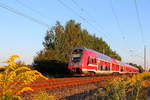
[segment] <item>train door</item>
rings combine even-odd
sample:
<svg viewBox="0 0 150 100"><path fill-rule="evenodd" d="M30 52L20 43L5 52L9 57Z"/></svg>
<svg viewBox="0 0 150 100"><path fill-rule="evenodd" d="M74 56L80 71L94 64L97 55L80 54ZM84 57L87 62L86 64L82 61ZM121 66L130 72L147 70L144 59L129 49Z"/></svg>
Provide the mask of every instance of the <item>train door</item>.
<svg viewBox="0 0 150 100"><path fill-rule="evenodd" d="M112 64L112 71L116 71L116 64Z"/></svg>
<svg viewBox="0 0 150 100"><path fill-rule="evenodd" d="M123 66L120 66L120 72L123 72L124 71Z"/></svg>
<svg viewBox="0 0 150 100"><path fill-rule="evenodd" d="M110 71L110 63L108 61L107 66L107 70Z"/></svg>
<svg viewBox="0 0 150 100"><path fill-rule="evenodd" d="M110 69L109 70L110 66L109 68L109 63L104 61L102 61L101 67L101 71L109 71Z"/></svg>
<svg viewBox="0 0 150 100"><path fill-rule="evenodd" d="M105 70L105 62L103 61L101 61L100 66L100 70L103 71Z"/></svg>
<svg viewBox="0 0 150 100"><path fill-rule="evenodd" d="M119 67L121 66L117 65L116 66L116 71L119 71Z"/></svg>
<svg viewBox="0 0 150 100"><path fill-rule="evenodd" d="M100 60L98 60L98 70L101 70Z"/></svg>
<svg viewBox="0 0 150 100"><path fill-rule="evenodd" d="M93 70L97 70L97 59L95 57L89 56L88 58L87 65L87 69Z"/></svg>

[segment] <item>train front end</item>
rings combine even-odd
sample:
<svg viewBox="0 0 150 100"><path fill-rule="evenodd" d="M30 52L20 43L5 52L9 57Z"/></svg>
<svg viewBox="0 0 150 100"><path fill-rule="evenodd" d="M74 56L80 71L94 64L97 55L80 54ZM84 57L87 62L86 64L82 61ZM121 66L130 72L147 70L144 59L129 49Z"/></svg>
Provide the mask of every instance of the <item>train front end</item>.
<svg viewBox="0 0 150 100"><path fill-rule="evenodd" d="M68 69L74 74L82 74L83 73L82 70L82 60L83 52L84 48L78 47L74 49L71 53L69 60Z"/></svg>

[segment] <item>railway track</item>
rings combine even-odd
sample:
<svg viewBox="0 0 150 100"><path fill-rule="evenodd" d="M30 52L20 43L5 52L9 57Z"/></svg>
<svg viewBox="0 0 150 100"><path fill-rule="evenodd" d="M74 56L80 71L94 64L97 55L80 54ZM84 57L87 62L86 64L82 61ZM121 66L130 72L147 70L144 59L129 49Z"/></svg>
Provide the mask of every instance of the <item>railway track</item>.
<svg viewBox="0 0 150 100"><path fill-rule="evenodd" d="M118 76L114 75L104 75L106 76L102 76L86 77L79 77L63 78L51 78L47 80L45 79L40 80L42 79L40 79L32 82L31 84L23 85L23 87L30 87L35 91L37 91L45 89L52 89L62 87L76 86L79 85L91 83L104 81L110 79L114 78L112 77L118 77L122 75L116 75ZM22 82L20 81L16 82L18 83L18 85L17 85L11 88L18 88L19 86L19 82L20 83Z"/></svg>
<svg viewBox="0 0 150 100"><path fill-rule="evenodd" d="M24 85L26 87L30 87L35 91L37 91L45 89L52 89L62 87L66 87L79 85L91 83L95 82L99 82L113 78L115 76L100 76L98 77L81 77L65 78L59 78L44 80L38 80L33 82L32 84Z"/></svg>
<svg viewBox="0 0 150 100"><path fill-rule="evenodd" d="M66 100L61 98L64 98L70 96L74 96L72 95L83 93L87 91L97 89L99 87L103 86L103 82L107 80L111 79L115 77L119 77L123 75L106 75L108 76L104 76L88 77L79 77L63 78L51 78L47 80L37 80L31 83L32 84L24 85L26 87L30 87L34 90L33 93L33 94L43 90L47 92L48 94L56 97L57 99L58 100ZM22 96L25 100L27 98L25 97L30 97L32 93L30 92L26 92L22 94Z"/></svg>

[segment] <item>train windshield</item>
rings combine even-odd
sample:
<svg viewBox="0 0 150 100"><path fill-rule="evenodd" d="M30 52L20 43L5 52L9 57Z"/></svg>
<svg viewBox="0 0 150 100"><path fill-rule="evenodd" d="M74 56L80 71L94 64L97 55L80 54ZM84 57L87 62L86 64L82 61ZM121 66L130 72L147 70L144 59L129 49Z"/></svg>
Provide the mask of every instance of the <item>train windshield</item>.
<svg viewBox="0 0 150 100"><path fill-rule="evenodd" d="M74 66L80 66L81 64L81 59L83 50L81 49L77 49L73 51L72 54L71 63L72 61L71 65Z"/></svg>

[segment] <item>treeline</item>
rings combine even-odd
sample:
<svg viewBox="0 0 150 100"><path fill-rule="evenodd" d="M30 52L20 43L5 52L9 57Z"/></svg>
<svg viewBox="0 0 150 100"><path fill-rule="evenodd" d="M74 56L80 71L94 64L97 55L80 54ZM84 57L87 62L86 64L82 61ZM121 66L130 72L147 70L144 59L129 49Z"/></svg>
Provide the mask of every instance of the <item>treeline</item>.
<svg viewBox="0 0 150 100"><path fill-rule="evenodd" d="M72 49L77 46L84 46L84 47L92 49L98 52L104 53L104 54L116 59L121 60L121 58L116 52L112 50L108 44L101 38L94 35L91 35L86 29L82 29L80 23L77 23L73 20L71 20L67 22L65 26L61 25L60 22L56 22L56 25L54 26L46 32L46 35L43 42L44 49L40 51L34 59L33 67L41 72L45 74L48 73L57 74L62 73L66 73L66 71L69 55Z"/></svg>

